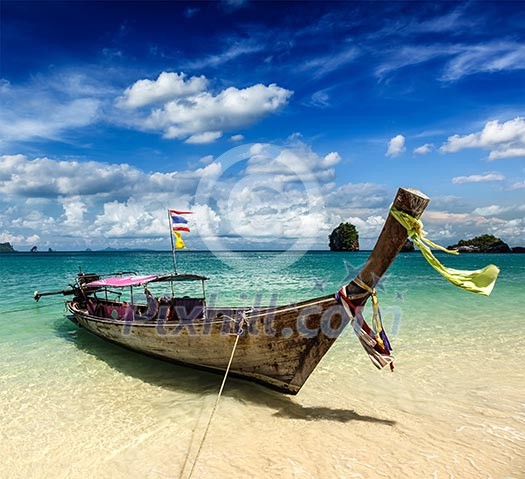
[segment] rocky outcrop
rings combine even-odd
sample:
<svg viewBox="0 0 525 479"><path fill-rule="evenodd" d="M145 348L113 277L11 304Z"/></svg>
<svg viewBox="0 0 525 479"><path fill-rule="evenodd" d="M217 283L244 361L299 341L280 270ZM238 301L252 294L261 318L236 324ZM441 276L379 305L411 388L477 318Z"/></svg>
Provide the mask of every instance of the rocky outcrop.
<svg viewBox="0 0 525 479"><path fill-rule="evenodd" d="M511 248L499 238L492 235L485 234L485 235L478 236L468 240L461 240L455 245L448 246L449 249L457 250L458 252L471 253L511 253Z"/></svg>
<svg viewBox="0 0 525 479"><path fill-rule="evenodd" d="M519 247L513 247L512 250L513 253L525 253L525 247L517 246Z"/></svg>
<svg viewBox="0 0 525 479"><path fill-rule="evenodd" d="M0 243L0 252L15 252L15 250L10 243L11 242L6 242L4 243Z"/></svg>
<svg viewBox="0 0 525 479"><path fill-rule="evenodd" d="M335 228L329 236L329 246L331 251L359 251L359 235L355 225L348 223L342 223L337 227Z"/></svg>

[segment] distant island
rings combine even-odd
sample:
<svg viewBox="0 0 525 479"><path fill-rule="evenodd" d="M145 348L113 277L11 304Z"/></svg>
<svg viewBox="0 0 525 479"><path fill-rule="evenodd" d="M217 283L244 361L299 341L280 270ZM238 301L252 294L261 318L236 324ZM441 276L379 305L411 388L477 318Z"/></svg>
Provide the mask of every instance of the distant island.
<svg viewBox="0 0 525 479"><path fill-rule="evenodd" d="M461 240L456 244L448 246L448 249L457 250L455 251L470 253L468 252L481 253L509 253L513 250L504 241L497 237L488 234L484 234L467 240ZM514 249L521 249L518 247Z"/></svg>
<svg viewBox="0 0 525 479"><path fill-rule="evenodd" d="M359 251L359 235L355 225L348 223L340 223L340 225L333 230L329 237L329 246L331 251Z"/></svg>
<svg viewBox="0 0 525 479"><path fill-rule="evenodd" d="M9 252L14 252L16 251L9 242L4 242L6 243L0 243L0 253Z"/></svg>
<svg viewBox="0 0 525 479"><path fill-rule="evenodd" d="M409 239L407 239L401 250L401 252L414 252L415 250L415 248L413 242Z"/></svg>

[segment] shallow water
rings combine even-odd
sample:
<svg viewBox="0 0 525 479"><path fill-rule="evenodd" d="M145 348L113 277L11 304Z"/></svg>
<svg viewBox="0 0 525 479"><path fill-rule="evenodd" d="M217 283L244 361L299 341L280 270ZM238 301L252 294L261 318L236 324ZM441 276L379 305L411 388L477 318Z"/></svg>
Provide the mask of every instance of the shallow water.
<svg viewBox="0 0 525 479"><path fill-rule="evenodd" d="M403 478L410 477L525 478L524 311L525 255L481 255L441 256L445 263L456 268L475 269L493 261L502 271L492 296L485 298L457 290L439 277L417 253L399 256L378 294L396 358L395 373L376 370L349 329L337 340L297 397L289 397L240 380L229 380L192 477ZM170 253L66 253L62 254L2 254L0 260L3 290L0 306L0 478L52 477L63 478L109 477L176 478L189 471L220 384L221 377L168 364L108 344L71 324L63 316L62 297L43 298L36 306L32 302L32 291L60 289L72 279L81 264L85 271L135 270L144 273L170 270ZM224 253L221 261L210 253L179 254L179 270L209 275L208 295L219 305L250 304L258 293L283 304L334 292L349 274L366 260L367 253ZM4 311L32 308L11 314Z"/></svg>

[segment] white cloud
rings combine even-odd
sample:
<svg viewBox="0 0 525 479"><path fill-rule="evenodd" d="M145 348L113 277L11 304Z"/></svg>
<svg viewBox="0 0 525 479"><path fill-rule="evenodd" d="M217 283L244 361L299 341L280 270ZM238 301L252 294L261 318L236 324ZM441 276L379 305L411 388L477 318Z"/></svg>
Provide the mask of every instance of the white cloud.
<svg viewBox="0 0 525 479"><path fill-rule="evenodd" d="M236 135L232 135L230 138L231 141L236 142L242 141L244 140L244 136L241 134L234 134Z"/></svg>
<svg viewBox="0 0 525 479"><path fill-rule="evenodd" d="M495 151L491 151L489 155L489 160L492 160L506 158L517 158L515 157L525 158L525 147L518 147L514 148L510 147L508 148Z"/></svg>
<svg viewBox="0 0 525 479"><path fill-rule="evenodd" d="M275 84L266 85L257 84L243 89L231 87L221 91L215 95L208 91L203 91L180 98L172 98L160 107L155 109L145 118L139 116L134 118L130 125L137 128L148 131L160 131L166 139L182 139L191 138L188 142L199 143L212 141L227 131L246 127L268 115L276 112L281 108L286 105L293 92L280 87Z"/></svg>
<svg viewBox="0 0 525 479"><path fill-rule="evenodd" d="M487 173L480 175L460 176L452 178L452 183L459 184L469 183L490 182L497 182L505 180L505 176L499 173L491 172L493 173Z"/></svg>
<svg viewBox="0 0 525 479"><path fill-rule="evenodd" d="M261 241L282 246L288 242L318 241L320 230L327 232L332 225L322 211L322 196L316 184L334 178L333 166L342 160L337 152L331 152L323 156L312 151L310 147L294 140L288 147L275 149L272 157L265 144L254 145L248 153L246 169L221 177L222 165L210 155L203 158L204 167L189 171L157 172L147 173L125 164L107 164L94 161L61 161L48 158L28 159L25 155L0 156L0 219L6 240L22 246L39 232L38 247L79 249L113 246L168 248L169 239L166 222L166 208L171 206L194 211L192 218L193 247L203 247L204 238L222 238L222 244L244 247ZM196 200L196 190L201 182L212 185L214 200L203 204ZM306 192L304 181L313 183ZM275 222L276 213L283 221Z"/></svg>
<svg viewBox="0 0 525 479"><path fill-rule="evenodd" d="M360 49L354 46L350 46L345 48L339 52L321 56L311 59L299 66L299 70L307 71L311 71L314 78L320 78L354 61L361 53Z"/></svg>
<svg viewBox="0 0 525 479"><path fill-rule="evenodd" d="M525 69L525 46L519 43L505 41L507 42L493 42L484 44L463 46L463 51L448 63L443 73L441 79L447 81L455 81L465 76L480 73L488 73L512 70L520 70Z"/></svg>
<svg viewBox="0 0 525 479"><path fill-rule="evenodd" d="M375 70L376 76L382 79L388 74L400 69L438 59L446 59L447 63L444 66L440 80L448 82L457 81L466 76L481 73L490 73L504 71L525 69L525 46L519 43L510 41L497 41L479 44L455 44L405 45L392 50L386 51L385 59Z"/></svg>
<svg viewBox="0 0 525 479"><path fill-rule="evenodd" d="M354 215L371 215L374 211L388 208L389 203L392 199L391 194L382 186L372 183L348 183L335 188L331 188L324 192L324 199L325 203L330 210L342 216L348 216L348 210L352 210Z"/></svg>
<svg viewBox="0 0 525 479"><path fill-rule="evenodd" d="M246 174L251 175L269 175L274 176L282 182L295 182L299 181L306 182L316 181L323 183L331 181L335 178L335 171L333 167L342 160L338 152L331 152L323 157L314 152L309 146L298 140L293 140L290 146L283 149L276 154L264 144L256 144L252 145L250 150L251 156L248 162L246 170Z"/></svg>
<svg viewBox="0 0 525 479"><path fill-rule="evenodd" d="M83 225L85 215L87 211L87 205L80 198L76 198L64 198L62 204L64 210L64 214L66 218L63 224L73 227L82 227Z"/></svg>
<svg viewBox="0 0 525 479"><path fill-rule="evenodd" d="M14 85L6 81L0 82L0 144L4 145L4 151L13 149L15 143L39 140L70 141L73 131L97 123L105 115L104 103L106 99L111 97L115 92L107 78L107 71L103 76L99 70L87 67L83 70L63 69L54 69L46 76L35 74L27 83Z"/></svg>
<svg viewBox="0 0 525 479"><path fill-rule="evenodd" d="M444 211L427 210L424 214L422 219L429 237L446 246L455 243L460 239L470 238L483 234L493 234L501 238L511 245L522 245L525 232L525 221L520 207L505 207L498 205L490 205L488 206L475 208L472 213L464 213ZM502 213L507 218L497 217Z"/></svg>
<svg viewBox="0 0 525 479"><path fill-rule="evenodd" d="M17 235L12 234L8 231L0 233L0 243L8 242L12 245L33 245L40 240L39 236L35 234L29 236Z"/></svg>
<svg viewBox="0 0 525 479"><path fill-rule="evenodd" d="M322 163L324 167L330 167L335 165L341 161L341 157L338 152L330 152L324 157L324 161Z"/></svg>
<svg viewBox="0 0 525 479"><path fill-rule="evenodd" d="M465 11L464 5L460 5L460 7L446 14L432 18L419 22L412 23L405 29L405 33L422 32L445 32L455 34L462 32L467 27L474 27L477 22L469 15L465 15L464 9Z"/></svg>
<svg viewBox="0 0 525 479"><path fill-rule="evenodd" d="M31 101L26 98L19 103L12 109L4 107L0 112L0 136L2 140L17 141L28 141L38 139L46 139L59 140L67 130L88 126L96 121L100 104L98 100L85 98L59 103L53 100L41 98L37 100L38 109L34 104L30 106Z"/></svg>
<svg viewBox="0 0 525 479"><path fill-rule="evenodd" d="M507 189L510 190L524 189L525 187L525 180L523 181L515 182L510 185Z"/></svg>
<svg viewBox="0 0 525 479"><path fill-rule="evenodd" d="M49 198L90 196L111 197L109 196L126 197L136 194L157 192L161 193L178 191L182 194L194 190L197 183L203 178L213 177L220 173L220 163L212 163L204 167L191 171L186 171L162 173L156 172L149 174L127 164L109 164L92 161L81 162L77 161L61 161L45 158L28 159L23 155L0 155L0 194L7 196L31 198ZM78 181L80 175L83 181Z"/></svg>
<svg viewBox="0 0 525 479"><path fill-rule="evenodd" d="M213 161L214 160L214 156L212 155L207 155L199 159L199 163L206 165L207 165Z"/></svg>
<svg viewBox="0 0 525 479"><path fill-rule="evenodd" d="M500 205L489 205L491 206L481 207L477 208L473 210L473 214L483 216L493 216L509 211L511 208L499 206Z"/></svg>
<svg viewBox="0 0 525 479"><path fill-rule="evenodd" d="M323 109L331 106L330 97L328 93L328 89L325 89L314 92L311 96L309 101L304 102L307 106L311 106Z"/></svg>
<svg viewBox="0 0 525 479"><path fill-rule="evenodd" d="M152 81L147 79L139 80L125 90L122 96L117 99L118 106L128 108L134 108L141 107L155 103L163 103L173 99L179 99L194 95L204 91L208 85L208 80L203 76L187 78L185 73L161 72L156 80Z"/></svg>
<svg viewBox="0 0 525 479"><path fill-rule="evenodd" d="M472 148L482 148L490 151L489 156L489 160L503 158L518 157L525 156L525 119L521 117L517 117L514 119L501 123L497 120L488 121L481 131L461 136L457 134L449 137L445 143L440 147L440 151L444 153L458 152L463 149Z"/></svg>
<svg viewBox="0 0 525 479"><path fill-rule="evenodd" d="M215 237L219 233L221 221L221 217L208 205L194 204L192 207L192 222L201 236L208 237Z"/></svg>
<svg viewBox="0 0 525 479"><path fill-rule="evenodd" d="M414 46L406 45L387 52L386 58L375 70L375 74L380 80L395 71L405 67L420 64L437 58L446 57L455 54L461 51L461 47L453 45L430 45Z"/></svg>
<svg viewBox="0 0 525 479"><path fill-rule="evenodd" d="M388 146L387 150L386 155L392 157L398 156L406 150L405 145L405 137L402 135L397 135L390 140Z"/></svg>
<svg viewBox="0 0 525 479"><path fill-rule="evenodd" d="M414 155L424 155L430 153L433 149L434 145L430 143L427 143L414 149L413 152Z"/></svg>
<svg viewBox="0 0 525 479"><path fill-rule="evenodd" d="M265 45L247 41L239 41L230 45L223 51L219 53L207 56L203 58L190 61L183 64L184 67L193 70L199 70L210 67L216 68L228 62L233 61L242 56L256 53L264 50Z"/></svg>
<svg viewBox="0 0 525 479"><path fill-rule="evenodd" d="M158 205L151 205L146 208L144 202L139 199L133 197L124 202L114 201L107 202L103 204L103 212L97 215L93 223L94 230L100 234L105 238L131 237L138 236L146 237L151 236L160 236L167 231L166 213L164 209L158 207Z"/></svg>
<svg viewBox="0 0 525 479"><path fill-rule="evenodd" d="M208 131L206 132L194 134L189 137L185 140L185 143L192 144L200 144L211 143L222 137L222 132L218 131Z"/></svg>
<svg viewBox="0 0 525 479"><path fill-rule="evenodd" d="M377 238L385 222L385 218L376 214L375 216L369 216L365 219L358 217L351 216L344 220L356 226L360 236L360 239L373 239Z"/></svg>

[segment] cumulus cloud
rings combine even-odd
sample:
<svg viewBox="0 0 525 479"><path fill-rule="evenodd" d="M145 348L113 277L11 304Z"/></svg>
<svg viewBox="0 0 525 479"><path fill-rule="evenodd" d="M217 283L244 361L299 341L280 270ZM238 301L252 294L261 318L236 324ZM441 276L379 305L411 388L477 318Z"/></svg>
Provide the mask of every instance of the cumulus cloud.
<svg viewBox="0 0 525 479"><path fill-rule="evenodd" d="M0 193L7 196L16 196L30 198L48 198L90 196L111 197L128 197L134 194L157 192L161 193L178 191L182 194L192 191L201 179L213 177L220 173L220 163L212 163L196 170L164 173L156 172L149 174L127 164L110 164L93 161L62 161L45 158L28 159L25 155L2 155L0 159ZM78 181L80 175L83 181Z"/></svg>
<svg viewBox="0 0 525 479"><path fill-rule="evenodd" d="M235 134L230 137L230 140L234 142L239 142L244 140L244 136L241 134Z"/></svg>
<svg viewBox="0 0 525 479"><path fill-rule="evenodd" d="M392 194L385 187L372 183L349 183L324 191L324 197L325 203L331 211L343 216L348 216L348 211L352 210L355 217L357 214L365 216L373 215L375 211L388 208L389 203L392 199Z"/></svg>
<svg viewBox="0 0 525 479"><path fill-rule="evenodd" d="M452 178L452 183L459 184L469 183L490 182L499 182L505 180L505 176L499 173L493 172L491 173L487 173L480 175L460 176Z"/></svg>
<svg viewBox="0 0 525 479"><path fill-rule="evenodd" d="M250 150L251 155L247 163L246 173L250 175L272 175L277 177L280 182L295 182L299 181L306 182L317 181L323 183L331 181L335 178L335 170L333 167L342 160L338 152L331 152L323 156L317 154L307 145L301 141L293 140L293 142L290 146L282 149L276 154L268 145L262 144L253 144Z"/></svg>
<svg viewBox="0 0 525 479"><path fill-rule="evenodd" d="M148 112L136 111L132 118L124 120L130 126L147 131L161 132L166 139L185 139L187 143L207 143L215 141L222 136L224 132L247 127L268 115L276 112L287 104L293 92L274 84L267 85L257 84L241 89L230 87L215 94L207 90L207 81L204 76L187 79L184 74L166 74L162 73L156 81L140 80L130 87L117 102L122 107L136 110L141 106L147 106L155 103L159 105Z"/></svg>
<svg viewBox="0 0 525 479"><path fill-rule="evenodd" d="M85 215L87 212L87 207L86 203L79 198L71 197L73 198L63 198L62 204L64 211L65 219L64 224L73 227L82 227L83 225Z"/></svg>
<svg viewBox="0 0 525 479"><path fill-rule="evenodd" d="M252 242L317 241L320 230L328 231L332 224L322 210L322 196L319 186L320 182L331 188L327 182L334 177L333 167L342 159L336 151L320 155L304 144L295 141L286 147L276 147L271 153L266 145L258 144L246 149L245 168L221 177L223 171L220 161L215 161L211 155L202 159L203 167L185 171L161 172L146 172L125 164L109 164L92 161L63 161L46 158L30 159L23 155L0 156L0 221L5 225L4 236L19 245L26 244L37 232L41 236L39 246L78 248L114 246L133 246L155 248L167 247L166 206L193 210L192 221L193 244L203 248L202 241L209 237L218 238L238 246L249 246ZM197 201L196 191L202 184L209 185L214 197L206 203Z"/></svg>
<svg viewBox="0 0 525 479"><path fill-rule="evenodd" d="M427 143L414 149L413 152L414 155L424 155L430 153L433 149L434 145L430 143Z"/></svg>
<svg viewBox="0 0 525 479"><path fill-rule="evenodd" d="M401 154L406 151L405 144L405 137L402 135L397 135L390 140L388 146L387 153L386 151L386 156L395 157Z"/></svg>
<svg viewBox="0 0 525 479"><path fill-rule="evenodd" d="M117 99L117 103L120 107L131 108L135 108L157 103L163 103L173 99L180 99L197 94L205 90L208 85L208 80L203 76L187 78L185 73L161 72L156 80L151 80L145 79L139 80L125 90L122 96Z"/></svg>
<svg viewBox="0 0 525 479"><path fill-rule="evenodd" d="M13 235L8 231L0 233L0 243L7 242L11 243L11 245L33 245L41 239L38 235L34 234L28 236L20 235Z"/></svg>
<svg viewBox="0 0 525 479"><path fill-rule="evenodd" d="M185 140L191 144L209 143L215 141L227 132L246 128L269 115L274 114L288 103L293 92L274 84L256 84L242 88L231 87L217 90L204 75L190 77L183 72L161 72L156 79L139 79L120 92L112 85L116 82L102 68L85 68L77 71L65 69L45 77L37 77L24 85L13 85L6 81L0 82L0 144L47 139L63 141L70 141L71 132L101 121L142 131L157 132L169 139Z"/></svg>
<svg viewBox="0 0 525 479"><path fill-rule="evenodd" d="M490 205L485 207L481 207L474 209L473 214L483 216L495 216L510 210L511 208L499 206L500 205Z"/></svg>
<svg viewBox="0 0 525 479"><path fill-rule="evenodd" d="M470 148L482 148L489 151L489 160L504 158L519 157L525 157L525 119L521 117L517 117L514 119L501 123L497 120L488 121L481 131L468 134L463 136L457 135L450 136L444 144L440 147L440 151L444 153L451 153Z"/></svg>
<svg viewBox="0 0 525 479"><path fill-rule="evenodd" d="M207 165L213 161L214 161L214 156L212 155L207 155L199 159L199 163L206 165Z"/></svg>

